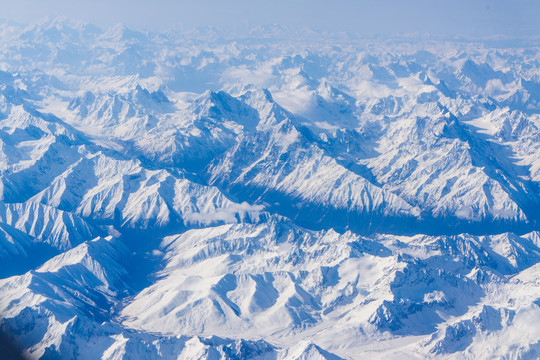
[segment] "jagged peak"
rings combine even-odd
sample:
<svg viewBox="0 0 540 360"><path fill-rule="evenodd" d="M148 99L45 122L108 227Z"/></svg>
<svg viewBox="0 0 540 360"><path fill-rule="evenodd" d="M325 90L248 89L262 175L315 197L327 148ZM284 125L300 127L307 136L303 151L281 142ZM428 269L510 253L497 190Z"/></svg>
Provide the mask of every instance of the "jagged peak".
<svg viewBox="0 0 540 360"><path fill-rule="evenodd" d="M101 30L96 26L89 23L60 16L48 16L37 22L26 27L23 31L20 36L23 39L31 39L38 41L45 39L52 41L58 41L68 39L72 41L76 41L82 38L90 38L95 37L101 34Z"/></svg>
<svg viewBox="0 0 540 360"><path fill-rule="evenodd" d="M132 30L122 23L119 23L109 28L99 37L103 40L107 40L119 42L123 42L122 41L130 43L143 42L148 40L148 37L146 33L140 31Z"/></svg>
<svg viewBox="0 0 540 360"><path fill-rule="evenodd" d="M287 355L283 360L305 360L309 359L318 360L343 360L343 359L329 352L322 349L314 343L310 341L303 341L298 344L287 351Z"/></svg>

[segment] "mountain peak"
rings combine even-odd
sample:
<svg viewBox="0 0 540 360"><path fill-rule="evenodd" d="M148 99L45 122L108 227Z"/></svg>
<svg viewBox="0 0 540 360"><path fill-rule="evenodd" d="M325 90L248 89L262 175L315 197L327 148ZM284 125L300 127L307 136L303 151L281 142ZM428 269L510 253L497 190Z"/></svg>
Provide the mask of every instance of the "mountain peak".
<svg viewBox="0 0 540 360"><path fill-rule="evenodd" d="M9 332L31 358L176 359L325 359L449 357L485 358L487 348L491 357L539 358L540 200L540 115L539 50L534 39L428 40L429 36L366 37L269 27L237 35L216 28L149 32L119 24L103 32L89 24L52 17L28 27L0 24L0 320L0 329Z"/></svg>

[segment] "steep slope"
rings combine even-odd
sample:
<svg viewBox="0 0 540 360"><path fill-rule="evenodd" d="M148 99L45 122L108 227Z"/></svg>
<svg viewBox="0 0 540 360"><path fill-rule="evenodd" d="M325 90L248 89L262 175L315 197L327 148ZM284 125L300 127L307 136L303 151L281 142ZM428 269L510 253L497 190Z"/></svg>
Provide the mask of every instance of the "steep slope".
<svg viewBox="0 0 540 360"><path fill-rule="evenodd" d="M271 26L232 35L217 29L179 29L150 32L118 25L106 30L68 19L50 18L29 26L0 22L0 331L19 344L29 358L180 359L292 359L423 358L472 359L540 357L538 266L540 258L540 95L538 39L452 39L427 41L427 37L363 38Z"/></svg>
<svg viewBox="0 0 540 360"><path fill-rule="evenodd" d="M489 295L493 286L506 286L513 283L509 275L525 272L540 259L536 233L521 238L511 234L488 237L455 236L431 237L424 236L406 237L381 236L375 239L362 238L350 233L341 235L332 231L310 232L275 219L264 225L241 224L189 231L182 235L165 238L161 246L166 264L155 283L140 293L122 311L123 324L136 329L171 335L182 333L225 336L246 336L268 339L281 346L291 346L297 341L311 339L336 352L345 354L370 348L369 344L376 338L384 339L388 346L399 339L416 342L412 336L433 334L442 326L450 326L452 317L474 316L473 308L494 306L510 310L515 308ZM446 352L453 353L464 350L457 345ZM340 339L339 345L332 343L337 335ZM521 301L528 306L532 303L525 298ZM431 349L433 342L427 342L425 347Z"/></svg>
<svg viewBox="0 0 540 360"><path fill-rule="evenodd" d="M0 260L3 265L0 271L0 278L3 278L22 273L37 266L56 252L27 234L5 223L0 223Z"/></svg>
<svg viewBox="0 0 540 360"><path fill-rule="evenodd" d="M227 359L250 357L260 359L281 359L288 355L287 351L276 348L262 341L251 341L181 336L175 337L161 337L129 331L113 323L105 321L99 325L96 321L109 319L124 297L130 294L132 280L124 265L129 259L129 252L117 238L95 238L53 258L35 270L20 276L0 280L0 290L3 295L0 305L2 315L1 328L13 336L17 342L26 348L25 354L31 358L72 357L91 359L98 355L104 359L142 357L156 359L174 357L180 359L209 359L217 357ZM304 349L296 352L298 356L308 356L314 350ZM332 359L336 357L320 349L321 353Z"/></svg>
<svg viewBox="0 0 540 360"><path fill-rule="evenodd" d="M198 226L212 223L257 220L261 214L262 207L235 203L223 195L218 189L199 184L187 179L181 172L172 173L166 170L148 170L137 161L115 158L100 152L96 153L84 152L82 159L72 165L63 173L51 181L51 184L28 201L42 203L77 214L80 216L121 227L144 229L153 227L162 228L169 226Z"/></svg>
<svg viewBox="0 0 540 360"><path fill-rule="evenodd" d="M35 203L28 202L24 203L8 204L0 203L0 221L13 227L33 237L37 240L59 250L63 251L71 248L97 235L98 231L84 220L78 216L71 213L62 211L52 207Z"/></svg>
<svg viewBox="0 0 540 360"><path fill-rule="evenodd" d="M398 227L415 218L420 212L395 195L379 188L360 176L343 167L310 140L311 135L296 127L289 114L276 104L267 90L244 95L245 101L257 110L259 120L254 131L244 132L237 142L222 158L218 158L208 169L210 182L224 188L235 196L246 198L250 201L265 201L277 212L296 219L305 225L322 227L331 222L333 227L344 228L352 227L360 231L373 231L383 223L388 226L391 222L386 217L396 222Z"/></svg>

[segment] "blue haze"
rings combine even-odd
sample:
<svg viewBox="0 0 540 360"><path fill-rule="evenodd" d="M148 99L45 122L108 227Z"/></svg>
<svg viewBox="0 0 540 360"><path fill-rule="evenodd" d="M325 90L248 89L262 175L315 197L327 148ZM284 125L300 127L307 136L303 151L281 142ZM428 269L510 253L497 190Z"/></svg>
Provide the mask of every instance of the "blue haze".
<svg viewBox="0 0 540 360"><path fill-rule="evenodd" d="M540 0L500 0L496 1L476 0L443 1L439 0L420 0L404 1L398 0L364 1L343 0L331 1L320 0L260 1L238 0L227 1L213 0L185 0L181 1L165 0L148 1L144 0L96 0L92 1L72 0L27 0L11 1L1 0L0 4L1 12L0 17L22 23L31 23L47 16L63 16L79 19L105 27L121 22L131 27L157 29L180 24L186 26L215 26L227 29L241 30L261 25L276 24L296 28L310 27L319 30L334 32L344 31L359 35L406 33L426 33L445 36L458 34L475 37L501 35L516 37L540 36L540 22L536 19L540 11Z"/></svg>

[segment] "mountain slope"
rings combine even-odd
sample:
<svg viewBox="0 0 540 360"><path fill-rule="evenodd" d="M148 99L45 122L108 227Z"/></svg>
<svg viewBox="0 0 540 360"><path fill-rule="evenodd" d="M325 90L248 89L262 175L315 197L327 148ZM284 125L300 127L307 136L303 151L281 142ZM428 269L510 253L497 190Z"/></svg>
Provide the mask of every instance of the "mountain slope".
<svg viewBox="0 0 540 360"><path fill-rule="evenodd" d="M309 359L412 358L475 359L540 357L538 266L540 258L540 60L538 39L432 39L407 36L366 38L271 26L234 34L211 28L146 31L119 25L104 30L72 19L48 18L29 26L0 22L0 329L32 359L82 358L125 359Z"/></svg>

